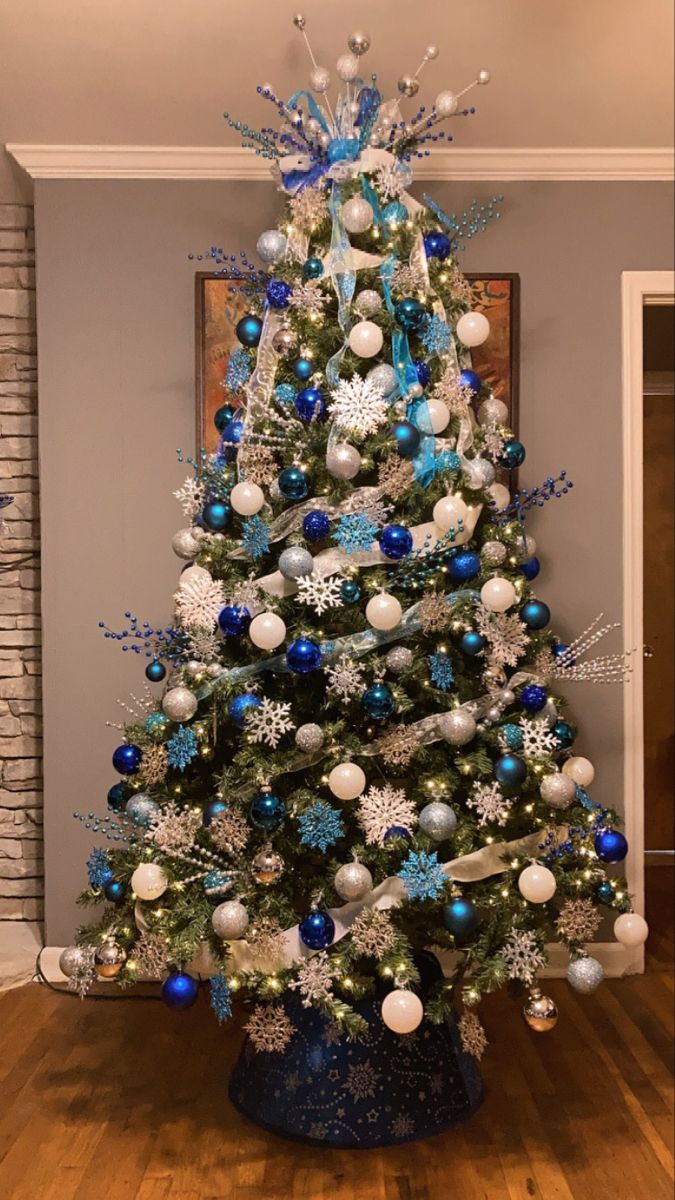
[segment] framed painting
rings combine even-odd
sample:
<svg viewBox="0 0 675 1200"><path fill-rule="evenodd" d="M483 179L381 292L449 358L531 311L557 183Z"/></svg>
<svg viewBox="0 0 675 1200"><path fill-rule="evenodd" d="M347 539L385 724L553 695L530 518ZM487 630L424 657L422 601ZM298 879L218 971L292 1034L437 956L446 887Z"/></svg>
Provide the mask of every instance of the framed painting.
<svg viewBox="0 0 675 1200"><path fill-rule="evenodd" d="M225 402L224 375L229 356L238 345L234 329L247 307L246 298L237 286L222 273L199 272L196 276L196 425L197 447L212 453L217 447L218 433L213 420L217 410ZM469 274L465 275L472 287L476 308L488 317L491 328L487 342L472 351L473 368L508 407L510 427L517 433L518 423L519 351L519 276L515 274Z"/></svg>

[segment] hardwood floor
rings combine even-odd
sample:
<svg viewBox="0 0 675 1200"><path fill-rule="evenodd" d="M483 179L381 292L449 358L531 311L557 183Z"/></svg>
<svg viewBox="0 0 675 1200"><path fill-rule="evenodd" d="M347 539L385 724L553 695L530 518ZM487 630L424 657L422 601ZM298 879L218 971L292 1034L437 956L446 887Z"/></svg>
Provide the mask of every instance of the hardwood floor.
<svg viewBox="0 0 675 1200"><path fill-rule="evenodd" d="M673 998L672 869L659 867L649 872L650 912L653 927L647 975L608 982L592 997L578 996L561 980L546 982L562 1013L555 1033L535 1036L523 1025L518 1004L501 994L485 1005L485 1020L492 1043L483 1064L487 1097L473 1119L448 1134L388 1151L330 1151L287 1143L263 1132L233 1111L225 1094L229 1066L239 1047L239 1028L220 1029L205 1010L176 1015L152 1000L80 1002L32 984L0 998L0 1198L9 1200L363 1200L671 1200L673 1113L672 1068Z"/></svg>

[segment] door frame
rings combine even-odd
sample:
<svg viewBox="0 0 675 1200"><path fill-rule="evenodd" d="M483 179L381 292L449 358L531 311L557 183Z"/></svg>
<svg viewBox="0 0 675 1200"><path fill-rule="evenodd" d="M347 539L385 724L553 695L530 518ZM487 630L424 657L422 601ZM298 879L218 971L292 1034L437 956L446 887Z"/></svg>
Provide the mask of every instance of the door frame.
<svg viewBox="0 0 675 1200"><path fill-rule="evenodd" d="M624 821L630 849L626 874L634 910L644 913L644 738L643 722L644 698L643 645L643 411L644 407L643 312L645 306L671 304L675 302L675 271L627 271L622 273L622 406L623 428L623 628L626 647L633 651L631 658L632 674L624 692ZM625 971L644 971L644 948L625 949Z"/></svg>

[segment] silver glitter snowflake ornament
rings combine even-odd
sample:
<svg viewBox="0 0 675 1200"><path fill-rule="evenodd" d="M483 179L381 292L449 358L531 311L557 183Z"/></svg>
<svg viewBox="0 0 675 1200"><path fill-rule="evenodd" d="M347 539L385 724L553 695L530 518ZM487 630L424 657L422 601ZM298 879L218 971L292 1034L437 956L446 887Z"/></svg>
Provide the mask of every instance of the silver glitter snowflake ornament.
<svg viewBox="0 0 675 1200"><path fill-rule="evenodd" d="M458 1022L458 1030L463 1050L480 1061L488 1045L488 1040L481 1022L475 1013L464 1012Z"/></svg>
<svg viewBox="0 0 675 1200"><path fill-rule="evenodd" d="M350 933L354 950L359 954L379 960L396 945L396 932L392 924L389 914L384 910L366 908L360 913L351 926Z"/></svg>
<svg viewBox="0 0 675 1200"><path fill-rule="evenodd" d="M150 817L149 827L144 838L164 851L187 850L193 845L197 831L202 827L202 812L191 809L180 809L174 801L170 801Z"/></svg>
<svg viewBox="0 0 675 1200"><path fill-rule="evenodd" d="M473 791L466 801L467 807L475 811L478 816L478 822L481 827L493 823L503 826L508 819L511 807L511 801L504 796L498 783L485 784L477 782L473 785Z"/></svg>
<svg viewBox="0 0 675 1200"><path fill-rule="evenodd" d="M328 681L327 686L327 691L345 701L349 700L362 693L365 687L365 680L361 668L347 656L343 656L334 665L326 667L325 673Z"/></svg>
<svg viewBox="0 0 675 1200"><path fill-rule="evenodd" d="M344 581L342 577L336 576L322 575L319 571L314 571L309 575L298 578L297 582L298 588L297 597L300 602L312 608L317 615L321 615L329 608L343 607L343 601L340 589Z"/></svg>
<svg viewBox="0 0 675 1200"><path fill-rule="evenodd" d="M519 980L527 984L531 984L537 973L546 963L546 957L541 948L535 934L531 931L525 931L512 929L501 952L501 957L507 965L510 978Z"/></svg>
<svg viewBox="0 0 675 1200"><path fill-rule="evenodd" d="M265 696L259 706L247 711L246 716L246 731L253 743L264 743L272 748L276 748L284 734L295 727L290 715L291 707L290 703L273 701Z"/></svg>
<svg viewBox="0 0 675 1200"><path fill-rule="evenodd" d="M303 961L298 968L296 978L289 982L288 987L292 990L299 990L302 997L302 1007L309 1007L316 1001L325 1001L333 998L332 985L335 974L335 968L326 952L320 952Z"/></svg>
<svg viewBox="0 0 675 1200"><path fill-rule="evenodd" d="M245 1027L247 1033L256 1051L261 1052L283 1052L296 1031L281 1005L257 1005Z"/></svg>
<svg viewBox="0 0 675 1200"><path fill-rule="evenodd" d="M366 843L384 845L387 832L393 828L402 828L411 830L416 822L417 812L415 803L407 798L403 789L395 789L388 783L382 788L371 786L358 803L357 819L365 834Z"/></svg>

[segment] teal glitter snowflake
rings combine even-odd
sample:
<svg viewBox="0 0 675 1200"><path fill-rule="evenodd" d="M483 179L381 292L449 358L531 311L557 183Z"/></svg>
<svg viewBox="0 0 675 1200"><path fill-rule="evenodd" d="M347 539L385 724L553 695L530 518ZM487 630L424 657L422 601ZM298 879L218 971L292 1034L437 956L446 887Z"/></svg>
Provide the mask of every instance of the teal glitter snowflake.
<svg viewBox="0 0 675 1200"><path fill-rule="evenodd" d="M332 536L334 541L348 554L369 550L378 533L378 526L363 512L341 515L338 520L336 530Z"/></svg>
<svg viewBox="0 0 675 1200"><path fill-rule="evenodd" d="M188 728L181 726L166 743L168 765L183 772L186 767L198 754L198 740L194 732Z"/></svg>
<svg viewBox="0 0 675 1200"><path fill-rule="evenodd" d="M449 348L451 341L451 335L449 327L437 313L427 317L423 323L419 337L429 353L440 353L445 351Z"/></svg>
<svg viewBox="0 0 675 1200"><path fill-rule="evenodd" d="M276 386L274 390L276 399L282 404L289 405L294 403L296 396L296 390L291 384L283 383Z"/></svg>
<svg viewBox="0 0 675 1200"><path fill-rule="evenodd" d="M101 848L94 848L91 852L86 864L87 866L89 883L92 888L99 889L103 887L111 878L113 873L110 864L107 851Z"/></svg>
<svg viewBox="0 0 675 1200"><path fill-rule="evenodd" d="M231 1000L232 994L230 986L224 974L220 973L211 978L209 982L210 992L210 1005L216 1017L217 1021L221 1024L232 1015L232 1005Z"/></svg>
<svg viewBox="0 0 675 1200"><path fill-rule="evenodd" d="M318 801L298 817L298 824L301 834L300 843L314 849L318 849L323 853L340 838L344 835L345 831L340 812L324 801Z"/></svg>
<svg viewBox="0 0 675 1200"><path fill-rule="evenodd" d="M423 851L418 853L410 851L397 876L402 879L409 898L413 900L437 899L443 892L448 878L443 871L436 852L429 854Z"/></svg>
<svg viewBox="0 0 675 1200"><path fill-rule="evenodd" d="M254 516L242 523L242 546L253 560L263 557L269 550L269 528L259 516Z"/></svg>
<svg viewBox="0 0 675 1200"><path fill-rule="evenodd" d="M438 689L442 691L448 691L454 681L454 673L451 661L447 654L441 650L428 656L428 660L431 680Z"/></svg>
<svg viewBox="0 0 675 1200"><path fill-rule="evenodd" d="M501 727L500 734L509 750L518 750L522 749L523 743L523 735L520 726L513 723L508 723Z"/></svg>
<svg viewBox="0 0 675 1200"><path fill-rule="evenodd" d="M250 377L251 373L251 369L248 356L243 349L239 349L232 354L227 365L225 380L226 386L231 392L236 392L242 389Z"/></svg>

